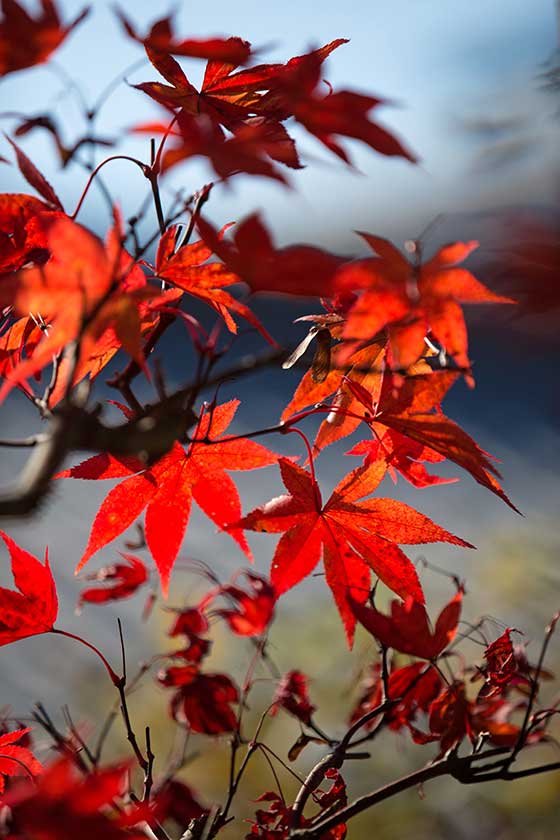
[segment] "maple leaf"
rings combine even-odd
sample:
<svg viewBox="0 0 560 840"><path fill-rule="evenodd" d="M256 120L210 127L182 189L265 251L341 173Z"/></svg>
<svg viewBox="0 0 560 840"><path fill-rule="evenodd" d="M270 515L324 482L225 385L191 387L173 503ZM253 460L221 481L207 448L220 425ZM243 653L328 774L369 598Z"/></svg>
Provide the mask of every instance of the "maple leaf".
<svg viewBox="0 0 560 840"><path fill-rule="evenodd" d="M2 0L3 17L0 23L0 76L45 62L71 32L88 14L90 8L86 8L69 24L63 26L53 0L40 0L41 12L35 19L15 0Z"/></svg>
<svg viewBox="0 0 560 840"><path fill-rule="evenodd" d="M200 92L191 84L178 63L168 54L147 47L146 52L152 64L169 84L154 82L143 83L134 86L165 107L174 111L180 108L191 115L207 114L213 122L234 131L248 118L254 116L274 117L278 109L274 104L270 94L278 84L283 75L309 58L305 56L294 57L285 64L262 64L236 72L236 64L215 60L207 63ZM338 39L315 51L321 64L331 52L346 41Z"/></svg>
<svg viewBox="0 0 560 840"><path fill-rule="evenodd" d="M349 596L363 604L369 594L371 569L394 592L404 598L410 596L423 604L424 598L414 566L396 543L413 544L443 541L467 547L473 546L441 528L428 518L403 503L388 499L359 500L373 492L381 481L385 471L384 465L356 469L340 481L324 506L318 485L311 473L285 459L279 459L281 474L289 495L279 496L228 527L276 533L285 532L278 545L272 562L271 581L279 597L312 572L323 557L327 584L331 589L350 644L352 643L356 619L348 601Z"/></svg>
<svg viewBox="0 0 560 840"><path fill-rule="evenodd" d="M271 715L276 714L281 707L303 723L309 724L317 707L311 703L308 691L308 678L301 671L291 670L285 674L279 682L275 692L271 709Z"/></svg>
<svg viewBox="0 0 560 840"><path fill-rule="evenodd" d="M331 151L348 164L350 158L335 137L344 136L359 140L380 153L389 156L403 156L413 163L417 160L395 137L382 127L368 119L368 113L386 102L378 98L346 90L324 93L322 89L321 68L324 58L320 50L316 50L298 58L298 63L288 63L285 71L278 79L277 83L265 98L270 111L278 118L292 116Z"/></svg>
<svg viewBox="0 0 560 840"><path fill-rule="evenodd" d="M487 664L483 670L485 682L478 695L478 701L487 700L503 692L507 685L512 682L517 675L518 668L514 650L511 639L511 629L507 628L500 637L485 648L484 655Z"/></svg>
<svg viewBox="0 0 560 840"><path fill-rule="evenodd" d="M455 637L460 616L463 591L459 590L438 616L435 627L432 633L425 606L408 597L404 603L397 600L391 601L390 616L382 614L374 606L368 607L350 600L351 607L360 623L384 646L406 654L433 661L443 652Z"/></svg>
<svg viewBox="0 0 560 840"><path fill-rule="evenodd" d="M345 259L321 249L306 245L294 245L279 249L275 248L269 233L257 213L253 214L235 226L232 242L220 237L217 231L206 220L199 216L197 223L200 234L207 245L224 263L226 267L249 285L253 291L265 291L304 296L328 294L336 271Z"/></svg>
<svg viewBox="0 0 560 840"><path fill-rule="evenodd" d="M346 380L345 373L372 395L372 401L375 401L375 395L380 394L383 381L384 344L375 342L351 355L346 364L340 363L339 356L342 345L335 347L332 356L332 365L326 376L317 381L312 369L303 376L291 400L282 412L281 420L285 421L302 409L324 402L333 395L332 410L321 424L314 443L314 451L317 455L323 448L353 433L360 425L363 419L363 405L350 388L345 385Z"/></svg>
<svg viewBox="0 0 560 840"><path fill-rule="evenodd" d="M117 817L110 817L105 813L107 806L122 797L127 789L127 778L130 771L130 763L100 769L84 777L78 775L75 766L70 757L62 757L46 768L35 784L23 783L13 789L4 800L11 810L16 825L23 836L52 840L74 840L78 836L85 840L97 840L102 837L106 840L140 840L145 837L145 832L139 828L135 832L131 827L145 821L149 815L147 809L141 805L135 806L128 810L122 809Z"/></svg>
<svg viewBox="0 0 560 840"><path fill-rule="evenodd" d="M218 597L222 597L234 604L233 608L213 610L214 614L226 620L231 630L236 634L242 636L251 636L260 635L265 632L274 616L275 596L275 591L266 578L252 571L245 570L240 573L246 577L249 591L245 590L234 582L221 586L207 595L199 606L199 610L205 608Z"/></svg>
<svg viewBox="0 0 560 840"><path fill-rule="evenodd" d="M152 24L148 33L144 38L140 37L135 28L125 14L119 7L115 7L115 11L127 35L134 40L144 45L145 48L154 51L189 57L207 59L236 65L245 64L249 58L251 51L251 44L238 37L176 40L173 35L172 26L172 16L159 19Z"/></svg>
<svg viewBox="0 0 560 840"><path fill-rule="evenodd" d="M260 117L249 118L230 136L226 136L220 127L206 115L193 116L182 111L176 117L172 127L162 123L146 123L134 127L130 130L135 133L169 137L171 142L167 142L159 163L161 172L165 173L180 162L199 156L206 157L219 178L224 181L240 173L268 177L286 184L285 176L272 164L273 160L295 169L301 168L294 141L280 123Z"/></svg>
<svg viewBox="0 0 560 840"><path fill-rule="evenodd" d="M359 383L348 377L345 382L355 398L366 409L367 415L363 417L378 440L382 439L387 427L408 439L428 448L427 457L433 459L432 453L438 453L468 471L477 482L493 492L514 510L518 512L499 484L500 473L494 465L492 456L484 450L459 426L443 414L439 403L459 375L451 372L441 372L409 376L397 390L393 375L387 372L384 376L381 390L371 394ZM358 453L355 449L351 454L366 454L365 464L369 463L376 450L375 444L369 441L359 445ZM427 456L422 449L422 458Z"/></svg>
<svg viewBox="0 0 560 840"><path fill-rule="evenodd" d="M417 488L457 482L458 478L446 478L429 473L422 462L439 463L445 460L444 455L392 429L387 429L381 436L359 442L345 454L355 456L364 456L364 466L379 460L385 460L393 482L396 483L396 470L410 483Z"/></svg>
<svg viewBox="0 0 560 840"><path fill-rule="evenodd" d="M421 662L415 662L399 668L393 666L389 672L387 697L395 703L387 712L387 724L392 731L399 731L417 718L418 714L426 713L434 699L440 694L443 683L437 669L430 667ZM349 720L350 726L380 706L385 698L385 691L379 662L369 669L362 685L362 692ZM374 716L363 725L366 731L373 729L377 725L378 717Z"/></svg>
<svg viewBox="0 0 560 840"><path fill-rule="evenodd" d="M210 640L203 638L201 634L206 634L209 629L209 623L201 608L197 607L185 609L179 612L173 624L168 633L169 637L185 636L188 646L173 652L170 656L192 663L199 664L210 651L212 644Z"/></svg>
<svg viewBox="0 0 560 840"><path fill-rule="evenodd" d="M31 731L30 727L19 730L0 734L0 794L4 794L5 786L5 777L12 777L23 776L32 777L40 774L43 768L41 764L27 747L15 743L24 737Z"/></svg>
<svg viewBox="0 0 560 840"><path fill-rule="evenodd" d="M105 567L95 574L87 577L86 580L93 580L105 583L109 582L109 586L87 588L80 593L79 607L85 602L99 604L130 597L149 579L149 573L144 563L138 558L130 554L120 553L125 562Z"/></svg>
<svg viewBox="0 0 560 840"><path fill-rule="evenodd" d="M207 263L212 255L211 249L202 240L176 247L178 226L171 226L161 238L156 255L155 272L157 277L173 284L180 289L210 305L224 320L230 332L237 334L237 326L233 318L232 313L242 317L263 335L271 344L275 343L249 307L234 298L224 287L239 283L240 279L220 263Z"/></svg>
<svg viewBox="0 0 560 840"><path fill-rule="evenodd" d="M35 319L31 317L18 319L10 325L0 337L0 377L9 377L10 374L26 356L31 356L43 335L43 331ZM32 389L24 382L19 384L19 388L28 394L32 395Z"/></svg>
<svg viewBox="0 0 560 840"><path fill-rule="evenodd" d="M47 203L51 209L56 210L63 211L63 207L59 199L52 186L24 152L11 138L7 137L8 141L15 151L18 168L29 184L37 190L37 191Z"/></svg>
<svg viewBox="0 0 560 840"><path fill-rule="evenodd" d="M362 342L374 337L382 328L389 327L389 360L392 367L406 369L420 358L424 350L426 334L430 333L457 365L468 372L470 368L466 326L460 303L516 303L512 299L494 294L475 278L467 269L458 267L479 244L475 241L445 245L428 262L409 262L394 245L385 239L366 233L359 233L378 256L349 263L341 268L335 281L339 290L363 290L362 294L349 310L343 336L351 342Z"/></svg>
<svg viewBox="0 0 560 840"><path fill-rule="evenodd" d="M31 636L51 631L57 618L58 608L57 594L54 580L49 565L47 552L44 565L36 558L21 548L4 532L0 530L0 535L7 547L10 554L12 572L17 591L0 588L0 646Z"/></svg>
<svg viewBox="0 0 560 840"><path fill-rule="evenodd" d="M160 575L163 593L167 593L171 570L181 546L188 523L193 499L219 528L224 529L241 516L241 508L236 486L225 470L247 470L267 466L278 461L278 456L263 446L247 439L221 442L219 438L231 424L239 403L237 399L203 412L197 431L187 451L177 442L170 452L149 468L134 459L118 460L107 454L93 456L75 467L58 474L55 478L77 478L91 480L122 478L127 479L110 491L94 520L87 547L77 567L78 572L94 553L120 535L146 509L145 527L146 541ZM228 527L228 532L246 554L252 556L240 528ZM211 446L203 443L207 436L212 440Z"/></svg>
<svg viewBox="0 0 560 840"><path fill-rule="evenodd" d="M186 724L192 731L212 735L234 731L237 727L237 717L231 705L239 701L239 690L228 675L216 673L207 674L199 672L197 665L188 665L181 667L171 667L160 672L158 679L161 684L167 687L174 687L178 689L171 701L170 710L172 718Z"/></svg>

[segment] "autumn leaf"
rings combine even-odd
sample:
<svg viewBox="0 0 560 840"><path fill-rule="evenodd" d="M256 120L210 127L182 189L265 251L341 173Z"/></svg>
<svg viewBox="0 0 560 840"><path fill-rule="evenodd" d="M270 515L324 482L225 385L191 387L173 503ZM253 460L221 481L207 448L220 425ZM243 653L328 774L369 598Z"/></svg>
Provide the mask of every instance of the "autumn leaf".
<svg viewBox="0 0 560 840"><path fill-rule="evenodd" d="M398 731L414 722L418 715L427 712L434 699L440 694L443 684L442 678L435 667L428 667L422 662L416 662L397 668L393 663L388 676L387 685L388 689L386 698L380 663L376 662L367 672L360 687L361 691L358 701L354 707L348 723L354 724L366 714L370 718L363 724L366 731L374 729L380 717L371 713L381 705L384 699L390 699L393 703L392 707L386 712L388 725L391 730Z"/></svg>
<svg viewBox="0 0 560 840"><path fill-rule="evenodd" d="M163 123L153 122L137 125L130 130L134 133L153 136L162 135L168 138L159 164L162 175L181 162L200 156L207 158L219 178L224 181L240 173L271 178L282 183L287 183L284 175L271 161L276 161L295 169L301 168L294 142L282 124L260 117L249 118L231 136L226 136L222 129L206 115L194 116L181 111L176 117L172 127Z"/></svg>
<svg viewBox="0 0 560 840"><path fill-rule="evenodd" d="M279 596L313 572L322 556L327 583L331 589L351 645L356 621L348 599L363 603L369 595L371 569L392 590L403 598L411 597L423 604L424 598L414 566L397 544L418 544L443 541L467 547L471 546L403 503L388 499L359 500L371 494L382 480L385 470L384 465L356 469L340 481L327 503L323 505L319 488L312 474L286 459L279 460L282 477L289 494L277 497L228 527L284 534L278 545L272 562L271 581Z"/></svg>
<svg viewBox="0 0 560 840"><path fill-rule="evenodd" d="M384 103L381 99L349 90L325 92L322 84L321 69L325 58L321 50L314 50L293 63L289 62L284 73L279 76L277 83L267 96L267 105L276 118L284 119L291 116L330 150L346 163L350 162L347 152L336 138L342 136L358 140L380 153L389 156L402 156L414 163L416 159L395 137L382 127L368 118L370 112Z"/></svg>
<svg viewBox="0 0 560 840"><path fill-rule="evenodd" d="M234 605L230 608L213 609L212 613L224 619L235 634L242 636L254 636L263 634L267 629L274 616L275 600L275 591L266 578L248 569L235 576L231 583L221 586L216 590L212 590L199 605L199 609L206 609L219 597ZM236 581L242 574L246 579L249 588L245 589L238 585Z"/></svg>
<svg viewBox="0 0 560 840"><path fill-rule="evenodd" d="M21 776L32 778L42 772L43 767L28 748L15 743L32 731L29 727L0 735L0 794L4 794L5 786L5 777L16 777Z"/></svg>
<svg viewBox="0 0 560 840"><path fill-rule="evenodd" d="M251 45L239 37L198 39L185 39L179 40L174 37L172 29L172 17L167 17L154 21L144 39L139 35L131 22L119 7L115 7L115 11L127 35L134 40L144 45L146 49L187 57L207 59L236 65L245 64L251 53Z"/></svg>
<svg viewBox="0 0 560 840"><path fill-rule="evenodd" d="M229 527L242 514L237 488L225 470L247 470L267 466L278 461L278 456L263 446L247 439L220 442L220 438L233 420L239 401L233 400L204 412L193 440L186 451L178 442L169 453L148 469L134 459L118 460L107 454L96 455L77 466L58 474L55 478L77 478L91 480L110 478L125 478L107 496L95 518L87 547L77 567L78 572L93 554L116 538L146 509L145 530L147 544L160 574L163 593L167 593L171 570L181 546L188 523L193 499L220 529L228 528L228 532L249 558L251 553L242 532L238 527ZM213 440L211 446L203 442L207 435Z"/></svg>
<svg viewBox="0 0 560 840"><path fill-rule="evenodd" d="M88 14L90 8L86 8L69 24L63 26L53 0L40 0L41 12L35 19L15 0L2 0L3 17L0 23L0 76L45 62L71 32Z"/></svg>
<svg viewBox="0 0 560 840"><path fill-rule="evenodd" d="M459 266L478 246L478 242L458 242L445 245L428 262L408 261L395 246L387 240L365 233L360 234L378 256L349 263L340 269L336 279L337 290L361 290L362 294L350 309L344 329L344 338L351 342L362 342L371 339L385 327L389 328L389 361L392 368L408 368L422 356L428 333L437 341L458 367L469 373L470 367L466 326L460 303L515 303L512 299L495 294L478 281L470 271Z"/></svg>
<svg viewBox="0 0 560 840"><path fill-rule="evenodd" d="M401 436L426 448L421 450L421 457L434 462L434 454L443 456L468 471L477 482L491 491L518 513L517 509L502 489L498 480L502 476L494 464L495 459L478 445L463 429L443 414L439 404L458 376L457 372L441 372L409 376L398 388L390 372L385 373L381 390L371 394L351 377L346 378L346 384L357 401L366 409L367 415L363 418L371 428L376 440L383 440L387 428ZM359 444L348 454L365 454L365 464L369 463L374 456L383 454L371 440Z"/></svg>
<svg viewBox="0 0 560 840"><path fill-rule="evenodd" d="M213 735L234 731L237 726L237 717L232 707L239 699L239 691L230 677L225 674L213 673L201 673L195 664L181 667L171 667L160 672L158 679L163 686L178 688L170 703L171 716L177 721L185 724L194 732Z"/></svg>
<svg viewBox="0 0 560 840"><path fill-rule="evenodd" d="M272 292L302 296L328 295L332 285L335 272L344 261L342 257L309 245L294 245L278 249L274 245L267 229L257 214L253 214L234 227L233 242L221 237L208 221L200 217L197 221L198 228L204 242L225 264L226 268L248 284L253 291Z"/></svg>
<svg viewBox="0 0 560 840"><path fill-rule="evenodd" d="M212 256L212 251L202 240L177 247L178 226L171 226L161 238L156 255L155 270L156 277L171 283L183 291L210 305L224 320L230 332L237 334L237 326L232 314L242 317L263 335L271 344L275 343L249 307L234 298L225 288L240 282L239 278L220 263L207 263Z"/></svg>
<svg viewBox="0 0 560 840"><path fill-rule="evenodd" d="M17 163L20 171L30 185L36 190L47 203L51 209L58 210L63 212L63 207L56 193L51 185L23 151L11 138L7 137L7 139L15 151Z"/></svg>
<svg viewBox="0 0 560 840"><path fill-rule="evenodd" d="M500 637L485 648L484 655L487 664L482 670L485 678L485 682L478 695L478 701L487 700L503 692L506 687L517 677L518 668L514 650L511 639L511 629L507 628Z"/></svg>
<svg viewBox="0 0 560 840"><path fill-rule="evenodd" d="M259 116L275 119L278 109L271 94L285 73L293 69L308 58L304 56L295 57L285 64L263 64L235 72L237 65L224 61L214 60L207 63L200 92L191 84L178 63L169 54L147 47L148 59L169 84L165 85L159 82L142 83L134 86L171 111L181 109L191 115L206 114L214 122L234 132L250 117ZM314 52L321 64L334 49L346 42L339 38Z"/></svg>
<svg viewBox="0 0 560 840"><path fill-rule="evenodd" d="M85 602L99 604L131 597L149 578L149 573L144 563L138 558L130 554L121 553L124 562L105 567L95 574L88 576L87 580L110 584L100 587L91 587L81 591L79 599L79 607Z"/></svg>
<svg viewBox="0 0 560 840"><path fill-rule="evenodd" d="M0 587L0 646L31 636L51 631L57 618L58 608L57 594L54 580L49 566L47 552L44 565L36 558L21 548L4 532L0 530L0 535L7 547L10 555L12 572L17 591Z"/></svg>
<svg viewBox="0 0 560 840"><path fill-rule="evenodd" d="M317 707L311 703L308 690L308 677L299 670L292 670L283 675L277 686L273 699L271 710L272 715L276 714L280 708L285 710L305 724L309 724Z"/></svg>
<svg viewBox="0 0 560 840"><path fill-rule="evenodd" d="M377 640L381 645L409 655L433 661L443 652L455 637L461 610L463 591L459 590L439 615L433 632L430 625L428 615L424 605L408 597L404 603L393 599L390 608L390 616L380 612L373 606L369 606L349 600L351 607L357 619Z"/></svg>

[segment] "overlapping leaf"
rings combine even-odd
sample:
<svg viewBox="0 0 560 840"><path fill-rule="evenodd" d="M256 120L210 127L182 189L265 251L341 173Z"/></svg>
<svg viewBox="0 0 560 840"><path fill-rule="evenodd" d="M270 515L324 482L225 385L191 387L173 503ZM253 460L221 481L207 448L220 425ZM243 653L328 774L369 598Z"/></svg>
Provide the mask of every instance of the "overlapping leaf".
<svg viewBox="0 0 560 840"><path fill-rule="evenodd" d="M171 226L161 238L156 256L155 270L157 277L172 283L178 288L210 305L224 320L231 333L237 333L237 326L232 314L242 317L263 335L270 343L274 343L272 339L249 307L234 298L225 288L239 282L239 278L221 263L207 263L212 255L211 249L202 241L187 244L176 249L176 243L178 230L176 226Z"/></svg>
<svg viewBox="0 0 560 840"><path fill-rule="evenodd" d="M409 262L393 244L379 237L364 233L363 238L378 256L349 263L341 269L337 277L337 289L342 290L362 290L362 294L349 311L343 336L351 342L363 342L372 338L385 327L389 328L390 364L396 368L408 368L423 355L425 337L429 332L459 367L468 372L470 368L467 334L461 303L515 303L511 299L494 294L475 278L471 272L458 266L478 246L478 242L455 243L444 246L427 262Z"/></svg>

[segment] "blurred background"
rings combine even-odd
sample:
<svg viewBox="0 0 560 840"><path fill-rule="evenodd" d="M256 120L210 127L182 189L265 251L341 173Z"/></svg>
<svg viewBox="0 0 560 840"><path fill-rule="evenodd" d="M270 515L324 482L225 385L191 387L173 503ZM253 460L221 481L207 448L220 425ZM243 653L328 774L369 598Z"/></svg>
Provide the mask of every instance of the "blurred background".
<svg viewBox="0 0 560 840"><path fill-rule="evenodd" d="M423 241L428 253L450 239L478 239L481 247L471 263L477 276L495 289L513 292L518 279L508 257L533 225L557 235L560 227L558 12L554 0L472 0L467 4L439 0L337 3L216 1L210 9L203 4L176 3L176 31L182 36L236 34L263 48L259 61L283 60L341 36L351 39L327 61L326 75L334 87L373 93L391 102L380 113L383 122L421 158L418 166L380 156L348 140L354 168L346 167L307 135L299 143L306 169L292 176L293 190L263 179L241 176L214 191L206 213L218 225L261 209L279 243L308 241L348 255L363 253L354 229L370 231L401 244L429 229ZM519 517L457 469L443 468L442 473L461 476L460 483L416 491L386 479L382 491L409 503L477 546L478 552L430 546L424 556L467 579L466 619L490 615L489 636L499 635L505 625L521 629L535 657L545 623L559 605L558 469L559 465L558 311L530 315L482 307L469 314L471 354L475 364L476 390L458 384L445 402L445 411L502 462L505 489L524 516ZM157 79L140 46L125 37L108 3L94 0L89 18L69 37L50 64L8 76L0 85L2 128L9 134L24 116L54 115L68 146L84 132L83 98L90 107L107 84L124 75L100 110L95 126L97 136L118 141L115 150L149 158L147 139L127 135L127 129L164 113L130 84ZM478 789L445 782L395 798L350 826L351 840L402 838L557 838L558 775L506 785L494 783ZM118 657L117 616L123 617L129 667L173 645L164 637L171 617L159 603L148 623L139 620L143 598L73 614L81 584L71 576L108 483L61 482L32 519L1 524L24 547L42 558L46 543L62 597L60 625L94 640L112 657ZM331 596L320 577L311 579L282 601L271 636L272 653L281 669L300 668L309 674L311 693L323 728L340 732L355 700L356 680L375 654L369 640L359 634L351 658L346 651ZM89 732L115 699L96 662L65 639L37 638L0 650L0 706L10 705L23 720L38 699L59 719L65 702ZM224 388L220 396L243 399L234 430L241 432L274 422L297 384L298 373L266 369L243 383ZM427 759L420 749L392 733L377 742L373 760L350 767L347 776L352 796L367 792ZM180 564L194 558L209 562L225 580L243 563L243 556L194 509ZM62 171L51 136L39 131L21 139L21 146L54 185L67 210L78 201L87 174L77 163ZM185 780L219 802L224 793L227 743L202 737L192 740ZM147 676L131 700L134 719L154 727L154 748L161 764L172 746L173 730L166 713L167 695ZM306 332L293 318L318 310L315 302L263 299L254 305L266 325L286 347L296 346ZM104 173L126 217L136 212L147 194L147 184L135 167L116 161ZM211 665L242 677L252 654L251 647L217 629ZM236 476L245 511L282 491L277 470ZM29 404L14 393L0 410L3 437L37 432L38 421ZM180 190L195 191L212 177L204 163L193 161L172 170L161 188L165 204ZM182 335L171 332L160 352L170 383L191 379L191 360ZM322 455L316 467L326 495L342 475L348 441ZM283 756L298 733L298 724L281 716L268 723L264 738ZM204 591L204 583L181 571L176 572L168 605L192 604ZM104 236L110 219L101 194L91 189L79 219ZM421 575L431 607L437 612L452 590L445 578L425 570ZM126 9L141 31L172 7L138 0ZM274 785L257 761L238 800L243 804ZM250 535L258 571L268 572L274 539ZM263 671L249 714L248 732L274 687ZM21 453L2 451L0 478L7 485L24 462ZM28 191L16 167L1 164L2 191ZM115 560L120 540L89 562L92 571ZM311 746L294 765L302 775L321 752ZM182 64L195 85L202 76L203 63L186 60ZM298 447L282 439L266 441L272 448L300 455ZM60 0L65 20L76 16L83 4ZM253 337L244 338L238 352L254 351L259 345ZM560 666L559 646L553 643L550 666ZM286 795L294 789L294 780L282 775ZM13 158L7 143L0 140L0 155ZM145 230L156 229L152 215L145 220ZM9 583L3 558L0 583ZM243 834L238 822L230 837Z"/></svg>

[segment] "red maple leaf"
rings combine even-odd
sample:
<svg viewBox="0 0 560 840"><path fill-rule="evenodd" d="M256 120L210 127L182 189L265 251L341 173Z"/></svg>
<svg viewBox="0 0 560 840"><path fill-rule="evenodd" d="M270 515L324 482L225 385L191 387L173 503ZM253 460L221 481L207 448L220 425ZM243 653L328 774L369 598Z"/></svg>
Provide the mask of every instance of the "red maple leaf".
<svg viewBox="0 0 560 840"><path fill-rule="evenodd" d="M423 355L426 335L430 334L461 369L469 370L467 334L461 303L515 303L512 299L494 294L481 283L467 269L456 267L478 246L478 242L455 243L444 246L427 262L409 262L396 247L386 240L366 233L360 234L379 256L348 263L337 275L338 290L363 290L362 294L349 310L344 330L344 337L352 342L362 342L372 338L385 327L389 328L390 363L392 367L407 369Z"/></svg>
<svg viewBox="0 0 560 840"><path fill-rule="evenodd" d="M44 565L36 558L21 548L4 532L0 530L0 536L5 543L10 554L12 572L17 591L0 588L0 646L31 636L51 631L57 618L58 606L56 589L46 554Z"/></svg>
<svg viewBox="0 0 560 840"><path fill-rule="evenodd" d="M441 528L428 518L403 503L388 499L359 500L373 492L381 481L385 471L385 467L358 468L340 481L327 503L323 505L319 487L311 473L285 459L279 459L282 477L289 494L277 497L229 527L276 533L285 532L278 545L272 562L271 581L279 596L313 572L322 556L327 580L345 627L349 643L352 642L356 619L349 605L348 597L363 603L369 594L371 569L389 588L404 598L410 596L423 604L424 598L414 566L396 543L413 544L444 541L467 547L473 546Z"/></svg>
<svg viewBox="0 0 560 840"><path fill-rule="evenodd" d="M174 719L187 725L192 731L212 735L234 731L237 727L237 718L232 706L239 701L239 692L231 678L225 674L215 673L200 673L197 664L178 667L172 667L162 670L158 676L159 682L166 687L178 688L170 703L170 712Z"/></svg>
<svg viewBox="0 0 560 840"><path fill-rule="evenodd" d="M396 471L414 486L420 489L429 486L452 483L456 482L458 478L447 478L428 473L423 462L434 463L439 463L445 460L444 455L392 429L387 429L382 435L368 440L359 441L346 455L364 456L364 465L368 465L379 460L385 460L391 479L396 483Z"/></svg>
<svg viewBox="0 0 560 840"><path fill-rule="evenodd" d="M86 580L109 583L109 586L87 588L80 593L79 607L85 602L90 603L101 604L130 597L149 579L149 573L144 563L138 558L130 554L120 553L125 562L105 567L95 574L88 576Z"/></svg>
<svg viewBox="0 0 560 840"><path fill-rule="evenodd" d="M182 830L186 831L192 819L196 819L208 813L208 809L201 805L191 788L183 782L177 779L167 779L157 793L157 799L155 812L159 823L169 819L174 821Z"/></svg>
<svg viewBox="0 0 560 840"><path fill-rule="evenodd" d="M5 777L14 777L23 776L32 778L42 772L43 767L28 748L16 743L31 731L30 727L19 730L0 734L0 794L4 794L5 786Z"/></svg>
<svg viewBox="0 0 560 840"><path fill-rule="evenodd" d="M427 712L432 702L441 692L443 682L436 668L428 667L422 662L415 662L399 668L393 666L389 674L387 697L395 703L387 712L387 722L391 730L398 731L416 719L419 714ZM352 724L381 705L385 697L385 691L381 674L381 665L377 662L370 668L362 684L362 692L357 703L352 712L349 723ZM366 731L374 728L379 720L379 716L373 716L363 725Z"/></svg>
<svg viewBox="0 0 560 840"><path fill-rule="evenodd" d="M5 75L46 61L54 50L63 42L68 35L88 14L89 8L85 8L72 23L63 26L53 0L41 0L41 13L35 18L31 17L16 0L2 0L3 18L0 22L0 75Z"/></svg>
<svg viewBox="0 0 560 840"><path fill-rule="evenodd" d="M341 257L310 245L294 245L279 249L275 248L269 233L257 214L253 214L234 227L233 242L222 237L205 219L198 217L197 224L203 240L224 263L226 267L249 285L253 291L269 291L293 295L306 296L328 294L336 271L345 260Z"/></svg>
<svg viewBox="0 0 560 840"><path fill-rule="evenodd" d="M142 38L125 14L119 7L115 7L115 11L129 37L144 45L146 49L182 56L206 59L238 65L246 63L251 53L251 45L239 37L196 39L184 39L178 40L174 37L172 29L172 17L168 16L157 20L151 26L146 36Z"/></svg>
<svg viewBox="0 0 560 840"><path fill-rule="evenodd" d="M242 636L251 636L260 635L265 632L274 616L275 598L275 590L265 577L246 569L234 576L231 583L221 586L216 590L212 590L199 605L199 609L206 609L216 598L221 597L233 604L233 608L212 610L213 614L225 619L231 630L236 634ZM235 581L240 575L244 575L248 584L248 591L238 585Z"/></svg>
<svg viewBox="0 0 560 840"><path fill-rule="evenodd" d="M284 175L271 162L276 161L292 168L301 168L294 142L281 123L260 117L248 118L231 136L226 136L222 129L206 115L194 116L180 111L172 127L163 123L153 122L138 125L130 129L133 133L168 136L170 141L166 142L159 164L162 174L180 162L199 156L207 158L217 175L224 181L240 173L266 177L286 183Z"/></svg>
<svg viewBox="0 0 560 840"><path fill-rule="evenodd" d="M415 163L415 157L389 132L369 119L367 114L385 102L381 99L347 90L324 92L321 75L322 64L325 58L321 51L316 50L298 58L299 62L289 63L266 98L269 110L277 118L283 119L292 116L331 151L346 162L350 162L347 153L335 137L344 136L359 140L380 153L389 156L402 156Z"/></svg>
<svg viewBox="0 0 560 840"><path fill-rule="evenodd" d="M308 678L301 671L291 670L284 675L279 682L274 695L271 711L272 716L281 708L293 715L303 723L309 724L313 714L317 707L311 703L308 691Z"/></svg>
<svg viewBox="0 0 560 840"><path fill-rule="evenodd" d="M214 123L224 125L229 131L235 131L248 118L255 116L276 117L278 107L271 95L282 76L307 59L307 55L295 57L285 64L262 64L236 72L236 65L218 60L208 62L200 91L191 84L178 63L169 55L147 47L146 51L153 65L169 84L154 82L143 83L135 86L165 107L174 111L181 109L192 115L207 114ZM346 41L338 39L315 51L321 64L332 51Z"/></svg>
<svg viewBox="0 0 560 840"><path fill-rule="evenodd" d="M485 648L484 655L487 664L482 670L485 677L485 683L478 694L478 701L487 700L503 692L506 687L512 682L517 675L518 669L515 653L511 639L511 629L507 628L502 635Z"/></svg>
<svg viewBox="0 0 560 840"><path fill-rule="evenodd" d="M359 383L350 378L346 379L346 384L357 401L365 408L367 413L363 419L368 423L377 440L382 439L387 427L408 439L428 448L428 457L432 457L430 451L444 456L470 473L477 482L497 495L513 509L517 510L502 489L497 479L502 476L492 462L494 458L485 451L459 426L443 414L440 405L442 398L459 375L451 372L437 372L408 377L397 389L393 374L385 373L381 392L370 393ZM366 441L366 463L370 462L371 443Z"/></svg>
<svg viewBox="0 0 560 840"><path fill-rule="evenodd" d="M118 478L126 479L109 492L94 520L88 544L76 570L81 569L93 554L120 535L146 508L145 531L147 544L160 574L163 592L167 592L171 570L181 546L188 523L193 498L220 529L228 528L228 532L250 558L250 551L240 527L228 527L242 514L237 488L225 470L248 470L267 466L278 461L278 456L263 446L247 439L220 442L219 438L231 424L239 403L237 399L203 412L195 437L186 451L178 442L170 452L149 468L134 459L117 459L107 454L97 455L68 470L59 473L56 478L77 478L91 480ZM207 436L214 442L209 445L203 442Z"/></svg>
<svg viewBox="0 0 560 840"><path fill-rule="evenodd" d="M224 320L231 333L237 333L237 328L232 313L242 317L260 332L270 343L274 342L252 311L244 304L234 298L225 288L240 282L240 278L220 263L207 263L212 255L211 249L202 240L176 247L178 228L174 226L169 228L160 240L156 256L155 273L158 278L172 283L178 288L210 305Z"/></svg>
<svg viewBox="0 0 560 840"><path fill-rule="evenodd" d="M389 616L383 614L373 606L369 607L351 600L350 603L356 617L365 628L384 646L406 654L433 661L443 652L455 637L460 616L463 591L459 590L456 594L441 612L432 631L425 606L408 597L404 603L395 599L391 603Z"/></svg>

